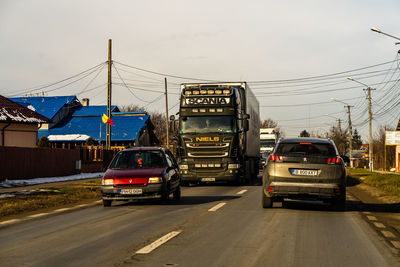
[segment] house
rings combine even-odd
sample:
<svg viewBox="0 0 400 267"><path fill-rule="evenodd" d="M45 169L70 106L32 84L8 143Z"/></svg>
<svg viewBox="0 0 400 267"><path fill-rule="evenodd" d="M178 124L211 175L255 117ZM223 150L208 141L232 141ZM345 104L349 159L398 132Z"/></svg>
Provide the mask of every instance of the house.
<svg viewBox="0 0 400 267"><path fill-rule="evenodd" d="M13 98L17 101L26 106L32 106L38 113L51 117L53 122L39 129L38 137L47 136L53 148L54 147L70 148L84 144L90 136L100 144L105 144L106 136L106 125L101 121L101 116L107 113L107 106L103 105L99 106L89 106L89 99L83 99L81 103L76 96L56 96L54 97L27 97ZM154 133L154 128L149 115L145 112L120 112L119 107L113 106L111 108L112 119L114 123L111 127L111 145L123 147L132 146L148 146L160 143Z"/></svg>
<svg viewBox="0 0 400 267"><path fill-rule="evenodd" d="M41 125L41 129L47 129L51 128L57 124L62 120L67 117L74 112L74 110L78 108L83 105L79 101L76 96L55 96L51 97L40 96L36 97L21 97L9 98L12 100L26 107L28 107L40 114L52 120L50 123L45 123Z"/></svg>
<svg viewBox="0 0 400 267"><path fill-rule="evenodd" d="M32 148L37 147L38 133L38 125L47 124L51 122L48 118L40 114L29 108L23 106L5 97L0 95L0 142L1 146L26 147L30 147Z"/></svg>

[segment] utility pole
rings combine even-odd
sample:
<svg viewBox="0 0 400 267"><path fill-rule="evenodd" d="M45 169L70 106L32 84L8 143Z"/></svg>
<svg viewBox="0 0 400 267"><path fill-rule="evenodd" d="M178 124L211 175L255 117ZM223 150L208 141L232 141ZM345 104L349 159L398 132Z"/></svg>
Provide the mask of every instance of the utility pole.
<svg viewBox="0 0 400 267"><path fill-rule="evenodd" d="M111 120L111 85L112 87L111 78L111 70L112 64L111 53L112 41L113 40L109 39L108 56L108 81L107 100L107 118L108 116ZM111 125L107 123L106 126L106 148L108 151L111 147Z"/></svg>
<svg viewBox="0 0 400 267"><path fill-rule="evenodd" d="M371 90L376 90L369 87L366 89L364 89L364 91L367 90L368 91L368 95L367 98L369 102L369 167L371 172L372 172L374 168L373 165L373 145L372 126L372 113L371 94Z"/></svg>
<svg viewBox="0 0 400 267"><path fill-rule="evenodd" d="M168 102L167 85L167 80L166 76L164 80L165 82L165 95L166 111L166 146L169 150L169 123L168 119L169 121L168 110Z"/></svg>
<svg viewBox="0 0 400 267"><path fill-rule="evenodd" d="M350 110L351 106L349 105L347 105L348 112L347 110L348 116L348 121L349 127L348 125L349 131L349 155L350 163L350 167L353 168L352 153L352 128Z"/></svg>

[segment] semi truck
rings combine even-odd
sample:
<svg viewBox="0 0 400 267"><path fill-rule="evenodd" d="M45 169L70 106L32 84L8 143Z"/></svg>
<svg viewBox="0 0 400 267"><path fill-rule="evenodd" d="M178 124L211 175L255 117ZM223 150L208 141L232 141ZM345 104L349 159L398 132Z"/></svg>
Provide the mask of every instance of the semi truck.
<svg viewBox="0 0 400 267"><path fill-rule="evenodd" d="M260 148L259 129L259 103L246 82L225 82L223 83L187 83L181 84L181 90L177 139L177 158L180 170L182 184L206 182L228 182L240 184L256 179L258 173ZM175 116L171 116L171 120L175 120Z"/></svg>

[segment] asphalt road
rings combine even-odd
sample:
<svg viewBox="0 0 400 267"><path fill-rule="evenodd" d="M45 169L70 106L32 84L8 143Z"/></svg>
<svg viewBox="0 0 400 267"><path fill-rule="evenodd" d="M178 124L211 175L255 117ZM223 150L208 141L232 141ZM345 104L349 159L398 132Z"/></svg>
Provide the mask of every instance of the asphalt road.
<svg viewBox="0 0 400 267"><path fill-rule="evenodd" d="M183 188L181 202L171 201L166 204L156 201L113 204L112 208L104 208L99 205L88 208L36 219L0 228L0 266L336 266L400 266L400 260L394 251L361 217L359 212L350 208L343 212L332 212L326 204L319 203L290 201L267 210L261 208L261 186L197 186Z"/></svg>

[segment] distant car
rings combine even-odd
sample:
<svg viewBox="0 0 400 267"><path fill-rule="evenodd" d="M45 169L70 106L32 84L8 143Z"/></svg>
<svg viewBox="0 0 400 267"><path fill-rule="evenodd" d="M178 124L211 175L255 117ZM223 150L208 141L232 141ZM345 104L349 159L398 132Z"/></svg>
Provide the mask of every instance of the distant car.
<svg viewBox="0 0 400 267"><path fill-rule="evenodd" d="M339 210L343 210L345 206L346 196L346 173L344 164L342 159L339 155L334 142L328 139L306 138L295 138L291 139L281 139L268 159L263 171L262 207L270 209L275 201L282 201L286 198L304 200L312 199L321 200L331 203L333 208Z"/></svg>
<svg viewBox="0 0 400 267"><path fill-rule="evenodd" d="M155 198L159 198L163 200L168 200L171 193L175 200L179 200L181 196L180 179L178 165L172 153L167 149L156 147L137 147L135 148L127 149L119 152L112 161L102 180L101 189L103 204L106 207L111 206L112 201L125 201L141 199Z"/></svg>

